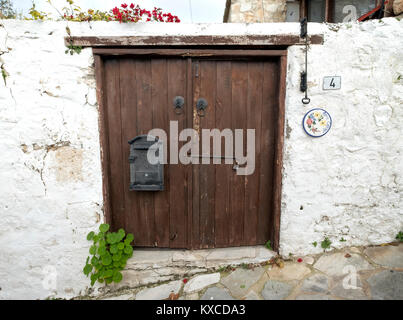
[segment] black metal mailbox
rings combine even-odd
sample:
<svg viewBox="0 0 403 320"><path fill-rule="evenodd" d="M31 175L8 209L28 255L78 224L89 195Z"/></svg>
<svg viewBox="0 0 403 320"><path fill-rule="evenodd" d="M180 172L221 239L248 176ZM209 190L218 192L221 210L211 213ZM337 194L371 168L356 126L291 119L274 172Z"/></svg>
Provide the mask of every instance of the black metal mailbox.
<svg viewBox="0 0 403 320"><path fill-rule="evenodd" d="M161 141L154 137L146 135L140 135L129 141L130 147L129 163L130 165L130 190L139 191L159 191L164 189L163 164L159 163L153 164L149 162L147 154L150 150L157 158L163 147L162 141Z"/></svg>

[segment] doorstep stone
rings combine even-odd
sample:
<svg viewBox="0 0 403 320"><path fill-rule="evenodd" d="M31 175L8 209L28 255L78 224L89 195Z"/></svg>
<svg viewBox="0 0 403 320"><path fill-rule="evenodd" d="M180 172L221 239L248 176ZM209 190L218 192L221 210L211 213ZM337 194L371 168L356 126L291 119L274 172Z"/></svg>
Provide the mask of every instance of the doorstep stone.
<svg viewBox="0 0 403 320"><path fill-rule="evenodd" d="M370 277L367 281L370 287L371 291L372 299L377 300L403 300L403 272L399 272L391 270L384 270Z"/></svg>
<svg viewBox="0 0 403 320"><path fill-rule="evenodd" d="M180 263L181 263L200 266L204 266L206 265L205 261L205 257L209 254L209 250L205 250L191 251L186 250L182 251L177 251L173 253L172 260L175 264Z"/></svg>
<svg viewBox="0 0 403 320"><path fill-rule="evenodd" d="M247 258L255 258L256 256L256 248L254 247L239 247L235 248L231 248L213 249L210 254L208 254L206 258L207 262L218 261L239 260Z"/></svg>
<svg viewBox="0 0 403 320"><path fill-rule="evenodd" d="M151 267L163 267L172 265L172 259L173 251L169 250L140 249L133 250L133 256L127 262L127 269L135 269Z"/></svg>
<svg viewBox="0 0 403 320"><path fill-rule="evenodd" d="M245 269L239 268L237 269L221 280L221 282L225 287L229 289L232 294L237 298L240 298L245 295L251 286L259 280L262 276L264 272L264 268L260 267L257 267L253 269Z"/></svg>
<svg viewBox="0 0 403 320"><path fill-rule="evenodd" d="M403 268L403 244L399 244L401 245L395 246L391 245L379 247L371 247L367 248L364 252L372 261L379 265L391 268Z"/></svg>
<svg viewBox="0 0 403 320"><path fill-rule="evenodd" d="M283 268L281 268L275 265L270 269L267 270L267 273L270 279L275 280L287 281L296 280L300 280L307 276L311 271L308 267L303 264L299 263L285 263Z"/></svg>
<svg viewBox="0 0 403 320"><path fill-rule="evenodd" d="M348 274L350 271L346 267L350 268L354 268L356 272L363 270L373 270L374 268L361 256L357 254L351 254L349 258L345 257L346 253L342 252L322 255L314 265L314 268L330 276L340 276Z"/></svg>
<svg viewBox="0 0 403 320"><path fill-rule="evenodd" d="M201 298L200 300L234 300L234 298L229 294L228 290L221 288L215 287L211 287L207 289L207 290Z"/></svg>
<svg viewBox="0 0 403 320"><path fill-rule="evenodd" d="M123 280L119 283L111 284L111 289L116 290L122 288L135 288L140 286L144 286L161 282L167 281L174 280L175 275L160 275L153 270L144 270L140 271L134 270L122 270Z"/></svg>
<svg viewBox="0 0 403 320"><path fill-rule="evenodd" d="M276 252L270 250L263 246L256 248L256 262L264 262L269 260L277 255Z"/></svg>
<svg viewBox="0 0 403 320"><path fill-rule="evenodd" d="M265 285L261 293L264 299L267 300L282 300L289 296L293 288L293 286L287 283L279 281L272 280L268 280Z"/></svg>
<svg viewBox="0 0 403 320"><path fill-rule="evenodd" d="M181 284L182 282L178 280L179 281L173 281L166 284L161 285L151 288L146 288L137 293L136 298L136 300L160 300L167 299L171 293L173 293L177 294L181 288Z"/></svg>
<svg viewBox="0 0 403 320"><path fill-rule="evenodd" d="M212 273L214 274L210 274L200 275L195 277L189 280L186 284L184 288L184 292L189 293L195 292L200 290L208 286L219 282L220 280L220 273Z"/></svg>

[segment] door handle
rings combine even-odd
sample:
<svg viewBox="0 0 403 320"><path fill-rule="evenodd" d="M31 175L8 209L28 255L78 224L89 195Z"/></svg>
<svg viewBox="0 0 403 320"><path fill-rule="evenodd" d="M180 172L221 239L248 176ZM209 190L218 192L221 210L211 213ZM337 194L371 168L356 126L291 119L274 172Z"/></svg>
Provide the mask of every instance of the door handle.
<svg viewBox="0 0 403 320"><path fill-rule="evenodd" d="M184 98L181 96L176 96L173 101L174 110L177 115L178 113L178 115L182 113L184 104Z"/></svg>
<svg viewBox="0 0 403 320"><path fill-rule="evenodd" d="M201 117L204 117L205 115L205 111L208 106L208 104L207 100L203 98L199 98L196 103L197 114Z"/></svg>

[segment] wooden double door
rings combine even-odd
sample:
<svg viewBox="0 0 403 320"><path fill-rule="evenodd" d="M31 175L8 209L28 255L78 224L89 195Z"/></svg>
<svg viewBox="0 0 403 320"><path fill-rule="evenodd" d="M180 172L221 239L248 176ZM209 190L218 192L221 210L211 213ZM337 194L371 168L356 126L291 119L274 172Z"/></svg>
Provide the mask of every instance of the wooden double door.
<svg viewBox="0 0 403 320"><path fill-rule="evenodd" d="M125 55L121 56L105 56L100 58L98 80L101 84L101 95L103 112L101 125L104 131L103 159L106 205L109 212L107 219L114 229L122 228L134 234L134 244L139 247L206 248L264 244L269 240L276 242L278 230L275 220L275 165L280 83L280 58L262 55L235 57L202 57ZM164 164L164 191L130 191L129 146L128 141L155 128L165 129L169 138L171 121L178 121L178 131L191 127L200 133L202 129L244 129L244 141L246 141L246 129L255 129L255 169L252 175L238 175L231 164L212 164ZM198 98L204 98L208 105L204 112L198 112L196 106ZM183 97L184 103L182 109L174 108L173 100L179 96ZM171 147L168 142L167 149L169 163ZM178 146L179 150L186 142L180 141Z"/></svg>

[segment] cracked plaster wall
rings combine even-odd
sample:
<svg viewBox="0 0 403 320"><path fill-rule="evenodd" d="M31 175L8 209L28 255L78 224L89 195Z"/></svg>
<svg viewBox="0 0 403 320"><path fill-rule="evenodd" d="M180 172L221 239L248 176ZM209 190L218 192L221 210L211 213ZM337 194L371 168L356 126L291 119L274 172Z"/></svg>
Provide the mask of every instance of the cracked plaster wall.
<svg viewBox="0 0 403 320"><path fill-rule="evenodd" d="M65 23L0 20L0 64L9 75L0 87L0 298L45 298L51 296L70 297L85 293L89 283L81 271L90 245L84 237L90 230L94 230L103 219L102 206L102 189L97 108L92 54L90 49L84 49L80 55L69 56L64 53ZM335 246L378 244L391 241L403 226L402 176L403 66L402 62L403 22L393 18L338 27L310 23L308 32L325 34L325 44L311 46L309 54L309 94L312 104L303 107L299 90L299 76L304 64L303 46L291 46L288 51L288 62L285 139L280 243L282 255L321 252L311 244L328 236ZM162 31L159 24L136 24L101 23L70 23L72 35L192 35L299 34L299 23L194 25L166 25ZM300 123L306 111L314 107L323 107L329 111L334 121L331 131L323 138L313 139L304 133ZM342 90L323 92L321 80L326 75L342 75ZM54 289L46 283L48 270L56 270L57 284ZM338 241L343 237L347 242Z"/></svg>

